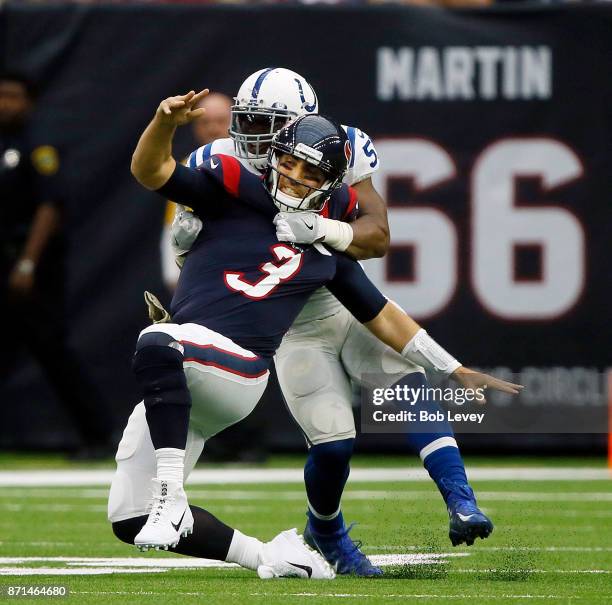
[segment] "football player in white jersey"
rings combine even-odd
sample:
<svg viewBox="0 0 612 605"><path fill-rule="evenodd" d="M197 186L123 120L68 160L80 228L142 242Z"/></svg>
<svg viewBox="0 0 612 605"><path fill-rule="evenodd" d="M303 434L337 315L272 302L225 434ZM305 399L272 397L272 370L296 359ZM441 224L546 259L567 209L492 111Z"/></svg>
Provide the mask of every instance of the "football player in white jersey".
<svg viewBox="0 0 612 605"><path fill-rule="evenodd" d="M278 379L289 410L305 435L309 449L304 473L308 500L307 523L304 536L308 544L318 549L339 573L366 576L381 575L381 570L373 565L350 538L341 513L340 501L347 478L356 432L352 408L352 381L360 383L364 374L390 377L386 387L395 384L398 374L405 377L400 384L416 387L426 384L424 370L382 343L358 322L325 287L315 292L284 338L275 358ZM297 116L319 111L316 92L303 77L287 68L267 68L255 72L244 81L235 99L228 138L220 139L199 148L189 156L187 165L194 168L201 165L213 154L233 155L252 173L260 173L265 165L269 147L275 132ZM326 218L323 214L309 213L307 222L299 208L288 207L275 218L278 240L299 243L322 242L359 260L384 256L390 243L385 203L372 185L371 176L378 168L377 153L368 134L356 128L343 125L352 146L352 157L344 182L353 186L358 194L360 213L356 221L350 224ZM450 424L438 424L429 431L425 428L407 436L409 445L418 453L445 500L450 520L449 536L453 544L473 544L475 537L487 538L493 528L492 522L478 509ZM179 264L202 228L202 223L192 214L179 207L174 221L173 240Z"/></svg>

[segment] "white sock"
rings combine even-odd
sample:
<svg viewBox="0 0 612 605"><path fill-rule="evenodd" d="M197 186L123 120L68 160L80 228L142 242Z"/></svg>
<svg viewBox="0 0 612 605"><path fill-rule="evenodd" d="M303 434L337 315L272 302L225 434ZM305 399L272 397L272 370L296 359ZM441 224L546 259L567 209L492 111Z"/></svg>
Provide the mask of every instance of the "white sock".
<svg viewBox="0 0 612 605"><path fill-rule="evenodd" d="M243 534L238 530L235 529L233 535L226 559L226 561L236 563L250 570L256 570L261 562L261 555L263 547L263 543L257 539Z"/></svg>
<svg viewBox="0 0 612 605"><path fill-rule="evenodd" d="M341 511L341 506L333 513L329 515L324 515L317 512L307 499L308 510L312 513L314 517L320 520L326 521L330 521L338 517Z"/></svg>
<svg viewBox="0 0 612 605"><path fill-rule="evenodd" d="M183 472L184 466L185 450L174 448L160 448L155 451L157 462L157 478L161 480L168 481L177 482L183 485Z"/></svg>

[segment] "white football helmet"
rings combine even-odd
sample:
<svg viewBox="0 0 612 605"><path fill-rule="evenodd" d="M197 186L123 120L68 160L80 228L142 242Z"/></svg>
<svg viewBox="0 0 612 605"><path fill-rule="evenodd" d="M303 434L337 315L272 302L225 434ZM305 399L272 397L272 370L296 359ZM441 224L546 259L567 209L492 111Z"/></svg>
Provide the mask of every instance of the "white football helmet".
<svg viewBox="0 0 612 605"><path fill-rule="evenodd" d="M265 168L269 146L276 132L295 118L301 115L318 113L318 99L313 87L300 75L293 71L283 68L265 68L250 75L243 83L234 99L235 103L231 109L231 123L229 133L233 140L237 157L247 159L254 168L261 171Z"/></svg>

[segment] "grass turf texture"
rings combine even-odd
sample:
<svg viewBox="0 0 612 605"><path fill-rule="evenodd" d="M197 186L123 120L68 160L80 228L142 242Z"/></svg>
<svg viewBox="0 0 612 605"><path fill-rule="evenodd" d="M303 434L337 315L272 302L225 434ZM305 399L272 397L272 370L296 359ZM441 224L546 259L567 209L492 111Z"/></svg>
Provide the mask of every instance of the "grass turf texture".
<svg viewBox="0 0 612 605"><path fill-rule="evenodd" d="M93 462L73 461L68 457L60 453L20 452L0 451L0 471L15 470L32 470L63 469L67 470L92 468L97 469L114 468L113 458ZM545 467L549 468L562 467L577 467L606 468L606 462L603 456L582 457L560 456L505 456L497 458L485 457L473 457L469 459L469 467L492 467L496 468L517 467ZM417 456L355 454L351 463L353 468L423 468ZM304 454L272 455L265 463L256 465L259 468L300 468L304 462ZM251 467L250 464L207 464L197 466L207 468L218 468L228 466L232 468Z"/></svg>
<svg viewBox="0 0 612 605"><path fill-rule="evenodd" d="M294 580L260 581L253 572L237 569L176 569L155 573L66 576L0 576L0 585L67 585L72 592L68 598L11 598L0 595L0 602L134 603L194 604L311 603L481 603L518 602L541 603L612 603L612 483L605 481L482 481L474 483L481 505L497 525L491 538L477 541L473 547L452 548L447 537L447 516L441 499L433 483L417 482L389 483L349 483L344 501L345 519L360 522L351 535L364 541L364 551L373 555L405 553L410 554L469 553L431 565L409 564L385 568L388 574L380 580L339 577L332 583ZM0 557L86 557L180 559L188 558L158 553L142 554L115 539L105 518L106 491L103 487L39 488L4 488L0 492ZM304 519L304 491L300 485L231 485L193 486L187 490L191 502L205 507L241 530L267 540L284 528L296 526L302 531ZM28 561L19 565L0 563L0 567L68 567L65 561ZM580 466L580 460L567 460L571 466Z"/></svg>

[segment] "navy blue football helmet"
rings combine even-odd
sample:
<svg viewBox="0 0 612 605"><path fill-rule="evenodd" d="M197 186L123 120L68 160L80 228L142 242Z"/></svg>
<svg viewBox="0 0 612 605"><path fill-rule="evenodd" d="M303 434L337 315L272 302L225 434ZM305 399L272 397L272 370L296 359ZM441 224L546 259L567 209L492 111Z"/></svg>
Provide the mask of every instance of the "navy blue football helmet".
<svg viewBox="0 0 612 605"><path fill-rule="evenodd" d="M320 115L305 115L298 118L285 127L279 130L270 147L264 180L278 208L283 211L320 211L333 191L341 186L351 158L352 150L346 134L341 126L328 118ZM279 176L289 177L278 171L279 159L284 154L288 154L305 161L319 168L325 176L325 181L319 189L290 178L308 190L301 198L282 192L279 188Z"/></svg>

